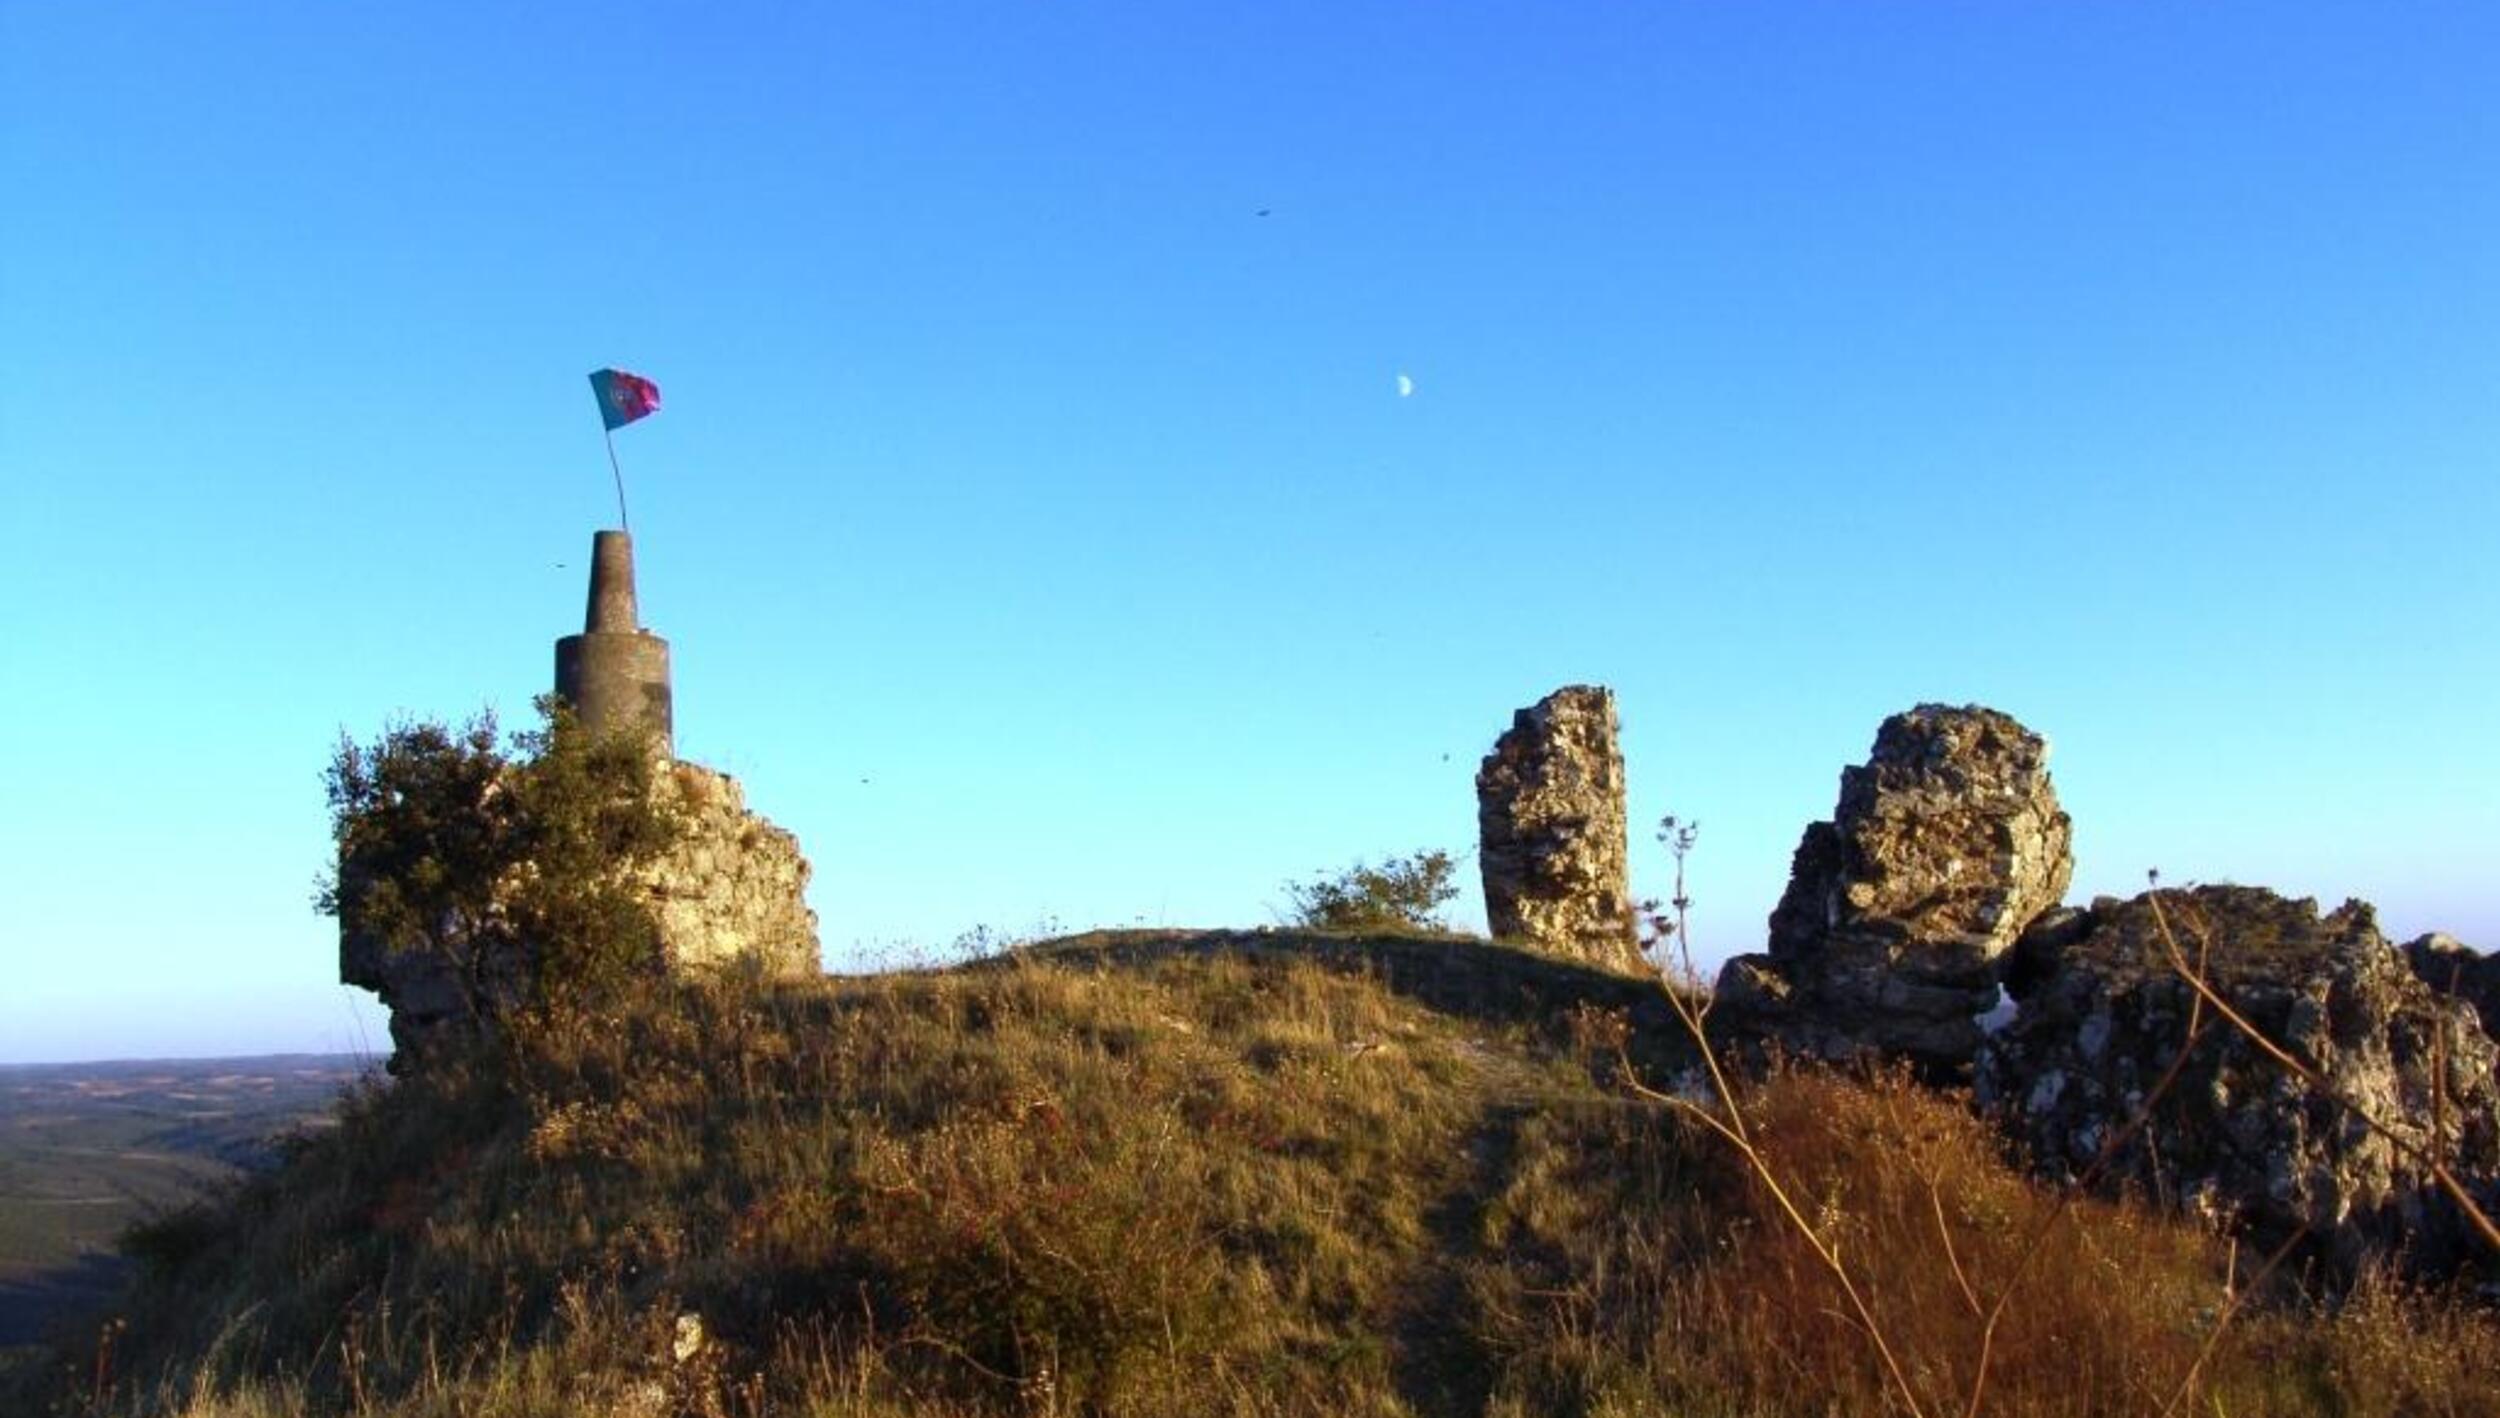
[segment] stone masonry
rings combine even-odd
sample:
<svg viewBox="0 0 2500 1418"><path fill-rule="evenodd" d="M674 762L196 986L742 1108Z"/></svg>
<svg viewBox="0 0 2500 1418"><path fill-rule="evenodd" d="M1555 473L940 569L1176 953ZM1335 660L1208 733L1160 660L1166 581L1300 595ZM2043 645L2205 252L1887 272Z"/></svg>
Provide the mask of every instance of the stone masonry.
<svg viewBox="0 0 2500 1418"><path fill-rule="evenodd" d="M632 731L650 734L664 753L673 750L673 693L668 642L640 625L631 535L618 529L595 533L583 634L561 637L555 644L555 691L589 727L602 732Z"/></svg>
<svg viewBox="0 0 2500 1418"><path fill-rule="evenodd" d="M2500 954L2483 954L2445 932L2433 932L2417 937L2401 947L2416 976L2438 993L2467 1001L2475 1010L2486 1031L2500 1040Z"/></svg>
<svg viewBox="0 0 2500 1418"><path fill-rule="evenodd" d="M2071 876L2070 826L2047 772L2048 744L2011 717L1985 707L1926 704L1885 720L1866 764L1845 769L1833 820L1809 824L1796 851L1789 886L1770 919L1768 956L1737 956L1722 970L1717 993L1733 1012L1790 1049L1826 1058L1872 1050L1951 1070L1966 1063L1981 1038L1975 1018L1997 1003L1996 965L2026 927L2061 899Z"/></svg>
<svg viewBox="0 0 2500 1418"><path fill-rule="evenodd" d="M677 820L679 834L669 851L653 859L616 862L613 869L642 892L656 919L659 957L651 967L665 973L729 967L784 979L814 975L821 970L816 917L804 900L811 869L792 834L747 810L741 788L731 776L670 756L673 715L667 643L640 626L630 539L622 531L601 531L595 536L585 630L556 644L556 691L593 731L644 733L659 761L652 788L657 805ZM391 1033L402 1058L418 1058L438 1039L482 1025L524 999L535 976L533 945L513 931L500 905L473 926L477 937L461 946L478 968L465 983L450 960L420 951L395 951L341 923L341 980L374 990L392 1012Z"/></svg>
<svg viewBox="0 0 2500 1418"><path fill-rule="evenodd" d="M1625 777L1613 691L1605 687L1580 685L1563 688L1516 714L1477 774L1481 868L1491 934L1550 953L1618 969L1643 970L1628 887Z"/></svg>
<svg viewBox="0 0 2500 1418"><path fill-rule="evenodd" d="M684 834L672 853L658 861L633 865L627 872L649 895L658 923L665 965L673 970L741 964L774 977L803 977L821 972L816 916L804 900L811 869L794 835L746 809L741 787L733 777L691 762L670 763L657 783L662 802L682 815Z"/></svg>
<svg viewBox="0 0 2500 1418"><path fill-rule="evenodd" d="M729 776L687 761L663 763L654 781L654 796L681 823L678 839L664 856L617 866L650 903L659 931L655 971L682 973L711 969L751 970L772 978L804 978L820 971L816 917L803 898L811 870L793 835L747 810L738 783ZM533 945L510 929L499 907L489 911L469 945L479 966L474 985L464 985L452 961L422 950L397 951L341 924L340 969L342 982L374 990L391 1013L392 1041L403 1057L421 1057L441 1039L491 1021L472 1018L473 1007L492 1017L524 1001L535 976Z"/></svg>
<svg viewBox="0 0 2500 1418"><path fill-rule="evenodd" d="M2467 1002L2426 985L2361 901L2322 915L2316 903L2253 887L2207 886L2051 913L2021 939L2006 975L2021 1009L1980 1051L1976 1098L2046 1171L2073 1176L2102 1163L2101 1183L2243 1228L2263 1247L2300 1234L2315 1257L2345 1276L2379 1256L2431 1275L2488 1255L2418 1158L2436 1155L2486 1209L2500 1205L2500 1052ZM2170 952L2172 943L2234 1011L2324 1080L2324 1091L2305 1083L2207 1007L2191 1044L2198 1000Z"/></svg>

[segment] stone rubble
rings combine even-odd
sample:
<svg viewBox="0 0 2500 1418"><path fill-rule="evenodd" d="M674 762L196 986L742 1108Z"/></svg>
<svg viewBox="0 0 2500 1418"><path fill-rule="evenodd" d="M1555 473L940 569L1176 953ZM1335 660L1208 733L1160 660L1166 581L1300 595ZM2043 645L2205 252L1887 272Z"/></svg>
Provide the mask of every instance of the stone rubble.
<svg viewBox="0 0 2500 1418"><path fill-rule="evenodd" d="M2404 944L2403 950L2408 963L2418 978L2438 993L2466 1001L2476 1010L2486 1032L2500 1040L2500 954L2481 954L2452 935L2433 931Z"/></svg>
<svg viewBox="0 0 2500 1418"><path fill-rule="evenodd" d="M2141 1132L2116 1151L2102 1182L2242 1229L2268 1248L2302 1231L2320 1258L2347 1276L2371 1256L2399 1253L2417 1270L2442 1273L2476 1251L2458 1213L2419 1163L2355 1116L2355 1108L2500 1199L2500 1083L2494 1080L2495 1046L2468 1005L2429 989L2379 931L2371 907L2355 900L2322 917L2314 903L2246 886L2159 892L2163 920L2218 993L2263 1033L2318 1073L2345 1106L2304 1083L2215 1014ZM2149 894L2046 917L2020 942L2007 981L2021 1008L1981 1049L1975 1070L1976 1098L2048 1171L2074 1177L2088 1170L2108 1139L2129 1124L2181 1051L2195 997L2168 955Z"/></svg>

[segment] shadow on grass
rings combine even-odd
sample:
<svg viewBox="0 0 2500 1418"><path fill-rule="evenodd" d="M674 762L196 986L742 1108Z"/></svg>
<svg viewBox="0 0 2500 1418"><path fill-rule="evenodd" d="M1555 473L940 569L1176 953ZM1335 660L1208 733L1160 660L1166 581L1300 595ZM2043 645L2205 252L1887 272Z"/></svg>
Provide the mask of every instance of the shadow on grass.
<svg viewBox="0 0 2500 1418"><path fill-rule="evenodd" d="M91 1251L66 1264L30 1271L0 1282L0 1348L34 1344L86 1318L116 1297L131 1271L131 1263L118 1255Z"/></svg>

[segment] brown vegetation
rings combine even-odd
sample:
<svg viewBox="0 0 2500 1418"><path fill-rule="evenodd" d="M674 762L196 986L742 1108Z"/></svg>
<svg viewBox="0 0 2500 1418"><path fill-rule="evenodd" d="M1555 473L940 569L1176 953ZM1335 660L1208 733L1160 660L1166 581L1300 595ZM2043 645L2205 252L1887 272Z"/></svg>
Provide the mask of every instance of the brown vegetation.
<svg viewBox="0 0 2500 1418"><path fill-rule="evenodd" d="M2225 1325L2254 1268L2219 1240L2123 1204L2069 1203L2005 1165L1991 1136L1954 1101L1893 1078L1782 1070L1738 1095L1752 1140L1803 1211L1802 1229L1720 1137L1673 1106L1631 1095L1612 1037L1626 1027L1617 978L1454 940L1354 941L1277 936L1093 941L954 971L797 985L682 983L532 1032L525 1049L356 1098L341 1127L223 1205L142 1238L151 1275L110 1344L64 1351L26 1406L114 1414L1007 1414L1826 1415L1899 1411L1902 1398L1814 1248L1842 1256L1927 1410L1957 1412L1973 1384L1975 1311L2019 1272L2025 1278L1993 1336L1984 1412L2029 1415L2160 1412L2195 1368L2201 1413L2489 1414L2500 1323L2459 1303L2373 1283L2330 1312L2264 1289ZM1650 1087L1676 1087L1672 1057L1635 1054Z"/></svg>

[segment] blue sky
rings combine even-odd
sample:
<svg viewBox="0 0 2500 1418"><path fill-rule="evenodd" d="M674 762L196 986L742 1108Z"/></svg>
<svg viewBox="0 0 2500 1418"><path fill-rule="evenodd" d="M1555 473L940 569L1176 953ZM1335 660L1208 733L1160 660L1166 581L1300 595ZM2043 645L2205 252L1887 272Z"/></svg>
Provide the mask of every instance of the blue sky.
<svg viewBox="0 0 2500 1418"><path fill-rule="evenodd" d="M2076 896L2136 890L2145 870L2376 900L2390 929L2500 945L2499 659L2500 11L2489 6L1675 5L104 6L13 0L0 20L0 685L12 749L0 803L0 1060L380 1047L375 1011L335 982L334 930L306 904L328 847L319 773L341 730L368 738L394 714L527 716L559 635L578 627L588 535L615 515L585 372L615 363L661 384L664 412L621 433L649 623L675 643L681 752L740 774L755 805L802 836L833 967L929 954L967 930L1272 921L1286 880L1426 846L1473 849L1472 769L1515 708L1575 680L1617 688L1636 819L1700 817L1696 934L1706 956L1757 947L1796 839L1887 714L1925 700L1991 703L2046 733L2077 838Z"/></svg>

